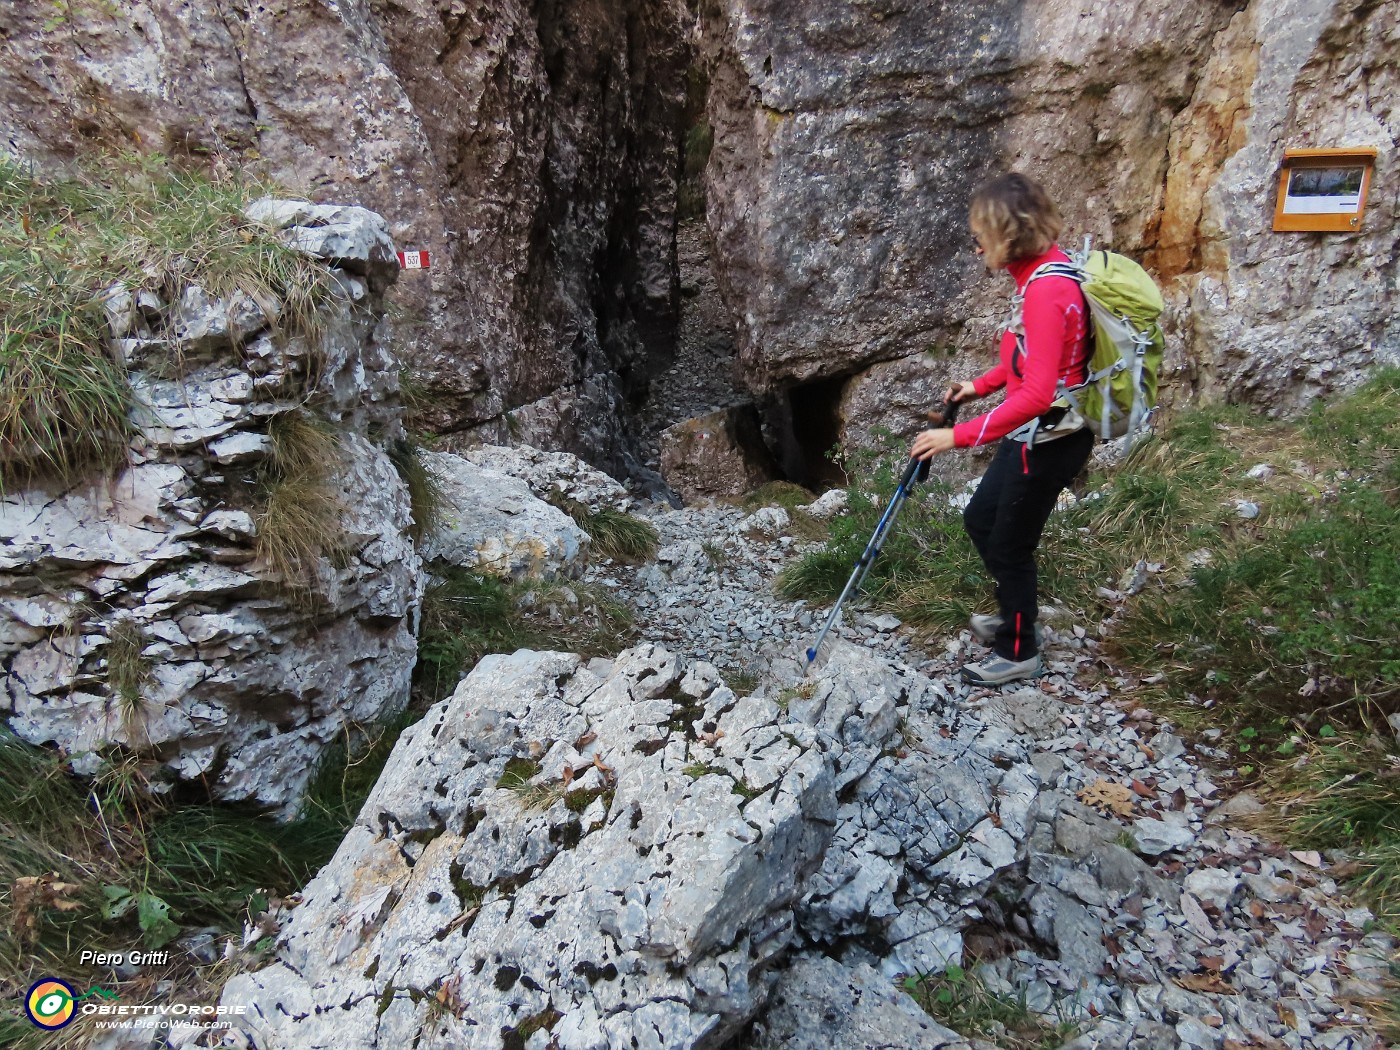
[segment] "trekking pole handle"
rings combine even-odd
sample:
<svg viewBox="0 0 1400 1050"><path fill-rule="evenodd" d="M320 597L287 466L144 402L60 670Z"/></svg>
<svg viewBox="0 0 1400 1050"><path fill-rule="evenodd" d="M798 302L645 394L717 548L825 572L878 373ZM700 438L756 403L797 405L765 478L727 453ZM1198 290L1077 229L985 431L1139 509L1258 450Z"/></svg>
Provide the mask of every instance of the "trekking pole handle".
<svg viewBox="0 0 1400 1050"><path fill-rule="evenodd" d="M935 426L950 428L955 425L961 402L954 400L945 400L941 406L941 412L935 410L928 413L930 422L935 422ZM928 479L932 460L917 461L911 458L911 466L902 482L906 486L912 481L922 482Z"/></svg>

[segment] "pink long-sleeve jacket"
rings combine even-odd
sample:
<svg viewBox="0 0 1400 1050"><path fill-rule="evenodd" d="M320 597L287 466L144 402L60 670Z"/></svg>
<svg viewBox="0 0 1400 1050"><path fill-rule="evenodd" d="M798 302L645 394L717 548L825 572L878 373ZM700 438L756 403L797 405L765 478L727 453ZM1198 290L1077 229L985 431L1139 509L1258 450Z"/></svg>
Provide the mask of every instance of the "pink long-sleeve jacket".
<svg viewBox="0 0 1400 1050"><path fill-rule="evenodd" d="M1024 353L1017 354L1017 337L1007 329L1000 342L1000 363L972 382L980 397L1005 386L1006 398L989 412L954 426L954 446L964 448L990 443L1011 433L1050 409L1060 379L1072 387L1085 380L1088 358L1086 308L1078 283L1069 277L1046 275L1026 286L1031 273L1046 262L1069 262L1068 256L1056 245L1039 257L1011 262L1005 268L1015 282L1017 294L1025 294L1023 306Z"/></svg>

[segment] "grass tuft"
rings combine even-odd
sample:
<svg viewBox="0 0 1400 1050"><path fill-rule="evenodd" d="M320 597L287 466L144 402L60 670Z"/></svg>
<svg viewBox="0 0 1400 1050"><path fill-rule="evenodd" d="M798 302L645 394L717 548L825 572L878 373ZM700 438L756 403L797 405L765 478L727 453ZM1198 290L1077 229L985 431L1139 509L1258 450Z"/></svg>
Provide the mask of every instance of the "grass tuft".
<svg viewBox="0 0 1400 1050"><path fill-rule="evenodd" d="M654 526L632 515L609 508L592 511L585 505L556 493L549 501L570 516L592 538L591 550L595 555L613 560L636 564L643 563L654 556L659 546L659 535Z"/></svg>
<svg viewBox="0 0 1400 1050"><path fill-rule="evenodd" d="M441 483L423 461L423 447L408 439L401 439L391 442L388 451L389 457L408 490L412 519L409 534L417 542L436 527L440 520L445 499Z"/></svg>
<svg viewBox="0 0 1400 1050"><path fill-rule="evenodd" d="M342 459L335 429L304 409L275 416L268 426L273 453L258 475L263 499L262 509L255 515L257 556L299 603L317 605L319 592L320 564L324 557L337 564L348 554L341 518L345 508L332 484L336 464Z"/></svg>
<svg viewBox="0 0 1400 1050"><path fill-rule="evenodd" d="M1049 1024L1027 1006L1024 995L1014 996L992 991L976 972L951 964L942 975L922 975L903 979L903 987L927 1013L952 1030L970 1037L992 1039L1005 1050L1055 1050L1075 1035L1078 1026L1070 1021Z"/></svg>
<svg viewBox="0 0 1400 1050"><path fill-rule="evenodd" d="M130 733L139 722L142 711L142 688L151 675L151 661L142 654L148 640L143 627L133 619L124 617L115 622L110 630L105 656L110 695L118 701L123 721Z"/></svg>

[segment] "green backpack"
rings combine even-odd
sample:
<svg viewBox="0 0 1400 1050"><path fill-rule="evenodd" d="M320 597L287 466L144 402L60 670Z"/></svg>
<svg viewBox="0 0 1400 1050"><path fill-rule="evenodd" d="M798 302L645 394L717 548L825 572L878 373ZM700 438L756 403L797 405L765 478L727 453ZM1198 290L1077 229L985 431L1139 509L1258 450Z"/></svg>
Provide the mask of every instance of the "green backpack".
<svg viewBox="0 0 1400 1050"><path fill-rule="evenodd" d="M1087 239L1083 252L1072 255L1070 263L1046 263L1032 273L1026 285L1042 276L1057 275L1078 281L1090 310L1093 350L1085 383L1071 388L1062 382L1057 390L1057 403L1074 408L1102 441L1128 436L1130 444L1156 405L1159 373L1165 343L1158 319L1165 305L1154 280L1134 260L1105 250L1091 251ZM1018 316L1024 291L1014 305Z"/></svg>

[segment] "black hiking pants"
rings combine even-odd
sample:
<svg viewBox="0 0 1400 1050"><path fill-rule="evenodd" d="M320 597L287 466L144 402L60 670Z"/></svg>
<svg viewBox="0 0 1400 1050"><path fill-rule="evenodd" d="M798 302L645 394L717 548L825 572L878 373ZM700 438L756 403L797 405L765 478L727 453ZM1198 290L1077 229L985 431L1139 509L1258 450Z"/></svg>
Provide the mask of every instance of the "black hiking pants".
<svg viewBox="0 0 1400 1050"><path fill-rule="evenodd" d="M965 527L995 583L1002 622L993 643L995 653L1010 660L1025 661L1038 653L1033 629L1038 614L1035 552L1045 525L1060 493L1071 484L1087 462L1095 439L1088 428L1065 437L1028 448L1025 443L1005 438L964 512Z"/></svg>

